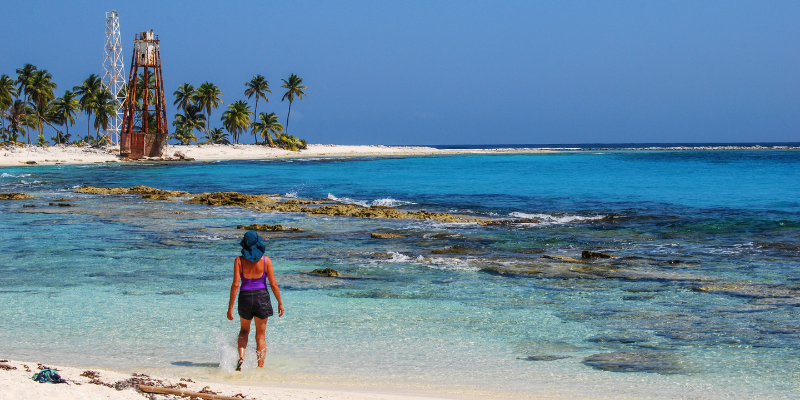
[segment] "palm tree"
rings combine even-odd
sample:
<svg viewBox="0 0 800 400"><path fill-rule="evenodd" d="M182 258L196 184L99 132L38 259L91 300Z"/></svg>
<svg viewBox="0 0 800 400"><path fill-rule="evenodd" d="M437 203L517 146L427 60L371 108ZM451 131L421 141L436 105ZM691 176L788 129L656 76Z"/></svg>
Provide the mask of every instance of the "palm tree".
<svg viewBox="0 0 800 400"><path fill-rule="evenodd" d="M289 118L291 110L291 106L295 96L296 95L300 100L306 95L303 91L303 89L307 89L307 87L302 85L303 79L291 73L288 80L282 79L284 83L281 87L288 89L284 95L282 101L288 98L290 103L289 110L287 116L287 123L285 129L288 135Z"/></svg>
<svg viewBox="0 0 800 400"><path fill-rule="evenodd" d="M27 87L29 86L29 82L33 74L37 69L37 67L33 65L28 63L23 66L24 67L16 70L18 77L15 83L18 85L18 93L24 93L26 102L29 100L28 96Z"/></svg>
<svg viewBox="0 0 800 400"><path fill-rule="evenodd" d="M212 128L204 131L205 135L203 136L206 140L200 144L230 144L228 136L222 128Z"/></svg>
<svg viewBox="0 0 800 400"><path fill-rule="evenodd" d="M54 97L54 91L57 87L56 83L52 82L52 75L46 70L38 70L33 72L25 91L29 96L35 106L36 114L38 121L38 127L40 135L43 135L43 122L50 122L45 116L50 104ZM28 134L28 144L31 145L31 138Z"/></svg>
<svg viewBox="0 0 800 400"><path fill-rule="evenodd" d="M117 102L109 92L105 90L98 91L90 103L95 115L94 127L96 128L96 140L100 140L99 131L100 129L107 130L111 117L115 115L118 104Z"/></svg>
<svg viewBox="0 0 800 400"><path fill-rule="evenodd" d="M66 127L66 137L62 138L61 133L58 131L58 143L63 143L69 140L70 135L68 131L69 126L76 124L74 119L76 115L81 109L76 93L67 90L62 97L56 98L53 102L53 111L59 115L61 122L63 122Z"/></svg>
<svg viewBox="0 0 800 400"><path fill-rule="evenodd" d="M238 138L240 133L247 131L251 121L250 117L253 113L250 109L249 105L245 102L240 100L229 106L228 110L224 112L221 119L225 128L234 135L234 143L238 143Z"/></svg>
<svg viewBox="0 0 800 400"><path fill-rule="evenodd" d="M185 111L189 105L193 105L195 102L195 90L194 86L187 83L183 83L173 94L175 95L176 99L173 104L178 106L181 109Z"/></svg>
<svg viewBox="0 0 800 400"><path fill-rule="evenodd" d="M91 106L96 93L104 89L101 79L95 74L91 74L82 84L81 86L75 86L73 90L77 96L80 96L79 104L88 117L87 126L87 138L90 134L91 115L94 111Z"/></svg>
<svg viewBox="0 0 800 400"><path fill-rule="evenodd" d="M201 113L202 109L198 106L189 104L184 111L184 114L175 114L173 125L178 129L183 129L191 133L195 130L201 130L205 127L206 120L205 116Z"/></svg>
<svg viewBox="0 0 800 400"><path fill-rule="evenodd" d="M197 105L206 110L206 120L208 125L210 122L210 113L212 107L217 109L223 101L219 98L224 94L219 90L218 86L208 82L204 82L196 91L195 100Z"/></svg>
<svg viewBox="0 0 800 400"><path fill-rule="evenodd" d="M14 97L18 96L19 92L15 85L14 81L7 75L0 75L0 121L2 124L3 131L5 131L5 119L6 111L13 103Z"/></svg>
<svg viewBox="0 0 800 400"><path fill-rule="evenodd" d="M182 126L177 128L175 132L171 136L171 138L179 140L181 144L188 145L193 141L197 142L197 139L191 130Z"/></svg>
<svg viewBox="0 0 800 400"><path fill-rule="evenodd" d="M244 93L250 99L254 94L256 101L254 112L254 116L258 116L257 108L259 97L263 98L268 103L268 98L266 97L266 93L271 93L268 81L261 75L254 75L254 76L249 83L248 81L245 85L247 88ZM257 143L257 139L254 132L254 141Z"/></svg>
<svg viewBox="0 0 800 400"><path fill-rule="evenodd" d="M13 142L17 142L17 138L20 133L24 135L27 133L25 128L31 126L32 122L35 126L35 117L34 119L35 110L31 107L24 100L18 99L9 107L7 117L9 121L8 132L9 130L9 140Z"/></svg>
<svg viewBox="0 0 800 400"><path fill-rule="evenodd" d="M271 135L275 135L278 139L283 131L283 126L278 122L279 118L275 113L261 113L258 117L258 122L253 124L253 134L259 133L264 138L268 140L270 147L275 147Z"/></svg>

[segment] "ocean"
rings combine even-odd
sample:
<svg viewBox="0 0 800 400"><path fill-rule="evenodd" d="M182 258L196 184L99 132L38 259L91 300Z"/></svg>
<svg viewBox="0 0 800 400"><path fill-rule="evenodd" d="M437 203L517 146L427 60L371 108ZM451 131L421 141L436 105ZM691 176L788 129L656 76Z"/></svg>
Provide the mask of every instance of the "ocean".
<svg viewBox="0 0 800 400"><path fill-rule="evenodd" d="M800 389L800 150L585 151L547 153L402 157L304 158L202 163L116 163L0 168L0 192L25 192L35 198L0 202L0 355L5 358L205 378L236 383L368 388L460 396L523 398L538 396L612 398L798 398ZM225 319L234 256L239 255L240 224L278 224L301 228L305 231L264 233L287 311L283 318L269 318L267 369L256 370L252 338L244 373L233 373L238 322ZM366 219L269 212L142 199L137 195L90 195L73 192L84 184L103 187L147 186L194 193L220 191L282 195L304 199L325 198L369 206L376 205L504 219L531 219L539 222L492 226L419 220ZM330 267L344 274L341 278L318 277L308 271ZM614 258L581 260L582 250L608 253ZM373 239L372 232L399 234L403 238Z"/></svg>

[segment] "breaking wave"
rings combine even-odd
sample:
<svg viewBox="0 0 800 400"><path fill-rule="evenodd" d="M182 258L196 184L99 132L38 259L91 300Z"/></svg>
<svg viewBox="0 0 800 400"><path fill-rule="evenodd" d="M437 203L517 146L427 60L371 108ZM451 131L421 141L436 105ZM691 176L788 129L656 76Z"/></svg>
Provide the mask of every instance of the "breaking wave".
<svg viewBox="0 0 800 400"><path fill-rule="evenodd" d="M531 214L518 212L513 212L508 215L515 218L530 219L535 219L541 221L542 223L559 224L564 224L568 223L599 220L605 218L605 215L588 216L570 215L564 215L560 216L548 214L543 214L539 213L535 214Z"/></svg>
<svg viewBox="0 0 800 400"><path fill-rule="evenodd" d="M370 201L358 200L350 198L344 197L337 197L329 193L327 197L328 199L344 203L355 204L365 207L373 206L377 206L394 207L411 204L416 204L416 203L388 198L378 199Z"/></svg>

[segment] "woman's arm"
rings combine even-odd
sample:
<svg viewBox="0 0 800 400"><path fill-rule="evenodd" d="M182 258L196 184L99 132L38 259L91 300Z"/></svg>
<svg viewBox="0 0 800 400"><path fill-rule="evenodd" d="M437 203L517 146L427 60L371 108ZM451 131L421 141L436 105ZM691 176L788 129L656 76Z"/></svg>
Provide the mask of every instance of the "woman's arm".
<svg viewBox="0 0 800 400"><path fill-rule="evenodd" d="M267 276L273 293L275 297L278 302L278 316L281 317L284 313L284 309L281 298L279 287L277 282L274 276L273 267L271 261L269 257L266 257Z"/></svg>
<svg viewBox="0 0 800 400"><path fill-rule="evenodd" d="M227 317L230 321L234 319L233 314L233 307L235 300L240 284L240 277L241 265L239 257L236 257L234 264L234 272L233 279L230 291L230 296L228 309L227 313Z"/></svg>

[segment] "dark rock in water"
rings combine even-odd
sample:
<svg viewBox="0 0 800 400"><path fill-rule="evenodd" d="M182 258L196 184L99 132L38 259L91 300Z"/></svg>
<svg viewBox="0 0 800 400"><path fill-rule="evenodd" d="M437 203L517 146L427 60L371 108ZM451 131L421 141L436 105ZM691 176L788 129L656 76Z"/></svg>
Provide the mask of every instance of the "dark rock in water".
<svg viewBox="0 0 800 400"><path fill-rule="evenodd" d="M593 337L588 339L589 342L598 343L617 343L628 344L644 342L648 341L648 338L639 337L617 336L607 336L606 335Z"/></svg>
<svg viewBox="0 0 800 400"><path fill-rule="evenodd" d="M0 200L15 200L32 198L33 196L21 193L0 193Z"/></svg>
<svg viewBox="0 0 800 400"><path fill-rule="evenodd" d="M553 361L563 359L570 358L569 356L549 355L533 355L535 356L530 356L522 358L518 358L518 359L528 361Z"/></svg>
<svg viewBox="0 0 800 400"><path fill-rule="evenodd" d="M581 262L582 260L564 256L552 255L548 255L546 254L541 256L541 258L558 260L570 262Z"/></svg>
<svg viewBox="0 0 800 400"><path fill-rule="evenodd" d="M56 202L63 202L70 201L70 199L65 198L61 197L63 198L59 198L52 201Z"/></svg>
<svg viewBox="0 0 800 400"><path fill-rule="evenodd" d="M390 259L392 258L392 254L384 252L375 252L371 254L372 259L373 258L384 259Z"/></svg>
<svg viewBox="0 0 800 400"><path fill-rule="evenodd" d="M326 268L324 269L316 269L310 272L312 273L312 274L329 277L340 277L341 273L331 268Z"/></svg>
<svg viewBox="0 0 800 400"><path fill-rule="evenodd" d="M582 259L603 258L612 258L615 256L606 253L590 251L591 250L583 250L581 254Z"/></svg>
<svg viewBox="0 0 800 400"><path fill-rule="evenodd" d="M382 239L398 238L402 238L405 236L401 235L388 233L375 233L375 232L371 234L371 238Z"/></svg>
<svg viewBox="0 0 800 400"><path fill-rule="evenodd" d="M34 165L39 164L35 161L26 161L25 164L32 165Z"/></svg>
<svg viewBox="0 0 800 400"><path fill-rule="evenodd" d="M597 354L586 357L582 363L596 369L614 372L641 372L665 374L675 374L683 372L685 369L684 363L674 354L668 352L652 351L620 351L614 352Z"/></svg>
<svg viewBox="0 0 800 400"><path fill-rule="evenodd" d="M534 219L520 219L518 220L503 220L481 221L478 222L479 225L488 226L509 226L517 224L529 224L533 223L537 224L542 222Z"/></svg>
<svg viewBox="0 0 800 400"><path fill-rule="evenodd" d="M256 224L255 224L249 225L237 225L237 229L251 230L260 231L291 231L302 232L304 229L293 227L285 227L281 225Z"/></svg>
<svg viewBox="0 0 800 400"><path fill-rule="evenodd" d="M32 208L36 207L36 205L28 204L24 205L23 204L23 208Z"/></svg>
<svg viewBox="0 0 800 400"><path fill-rule="evenodd" d="M434 249L433 248L432 253L437 254L462 254L467 253L468 249L467 247L459 245L454 245L449 248L441 249Z"/></svg>
<svg viewBox="0 0 800 400"><path fill-rule="evenodd" d="M50 206L67 207L71 207L75 206L73 204L65 203L49 203Z"/></svg>

